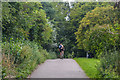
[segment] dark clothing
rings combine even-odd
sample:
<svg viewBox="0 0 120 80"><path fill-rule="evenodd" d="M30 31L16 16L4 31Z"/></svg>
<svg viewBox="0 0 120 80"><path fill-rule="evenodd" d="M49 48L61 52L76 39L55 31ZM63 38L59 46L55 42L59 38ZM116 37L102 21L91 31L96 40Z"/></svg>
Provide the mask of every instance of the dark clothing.
<svg viewBox="0 0 120 80"><path fill-rule="evenodd" d="M59 49L60 52L64 51L64 49Z"/></svg>

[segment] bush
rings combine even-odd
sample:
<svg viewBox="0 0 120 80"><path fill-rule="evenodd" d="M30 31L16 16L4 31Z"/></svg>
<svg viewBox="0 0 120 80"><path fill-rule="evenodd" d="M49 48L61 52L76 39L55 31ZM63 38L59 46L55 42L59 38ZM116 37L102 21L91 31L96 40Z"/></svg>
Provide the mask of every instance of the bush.
<svg viewBox="0 0 120 80"><path fill-rule="evenodd" d="M50 50L48 59L56 59L57 57L56 53L51 51Z"/></svg>
<svg viewBox="0 0 120 80"><path fill-rule="evenodd" d="M67 57L69 58L73 58L74 57L74 53L73 51L70 55L69 53Z"/></svg>
<svg viewBox="0 0 120 80"><path fill-rule="evenodd" d="M11 41L9 42L3 42L2 47L3 53L2 51L3 58L2 62L3 66L3 71L2 69L3 76L2 74L3 78L25 78L35 69L38 64L42 63L47 59L52 58L56 58L56 57L55 53L50 52L50 54L40 46L41 45L35 42L26 41L22 42L24 41L20 41L14 42L15 41Z"/></svg>
<svg viewBox="0 0 120 80"><path fill-rule="evenodd" d="M118 62L118 52L116 51L107 51L103 53L104 55L100 58L100 62L98 66L97 64L97 69L99 73L96 75L101 78L101 77L104 78L118 78L119 77L118 72L118 67L119 69Z"/></svg>

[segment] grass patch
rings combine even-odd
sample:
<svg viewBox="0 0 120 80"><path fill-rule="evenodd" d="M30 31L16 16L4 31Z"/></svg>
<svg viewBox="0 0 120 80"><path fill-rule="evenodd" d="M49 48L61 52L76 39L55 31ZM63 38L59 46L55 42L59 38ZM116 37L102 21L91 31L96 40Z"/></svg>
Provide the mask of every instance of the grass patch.
<svg viewBox="0 0 120 80"><path fill-rule="evenodd" d="M84 71L89 78L96 78L96 74L98 73L96 67L95 67L99 61L98 59L88 58L74 58L74 59L80 66Z"/></svg>

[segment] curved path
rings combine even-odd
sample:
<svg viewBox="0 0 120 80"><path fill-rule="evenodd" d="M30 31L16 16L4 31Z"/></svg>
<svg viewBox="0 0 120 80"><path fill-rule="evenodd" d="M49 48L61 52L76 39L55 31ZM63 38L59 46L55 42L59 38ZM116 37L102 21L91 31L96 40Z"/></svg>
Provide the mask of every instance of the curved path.
<svg viewBox="0 0 120 80"><path fill-rule="evenodd" d="M71 59L55 59L49 60L51 59L47 60L46 59L45 63L39 65L35 71L28 77L31 78L88 78L84 72L79 66L76 62L75 60Z"/></svg>

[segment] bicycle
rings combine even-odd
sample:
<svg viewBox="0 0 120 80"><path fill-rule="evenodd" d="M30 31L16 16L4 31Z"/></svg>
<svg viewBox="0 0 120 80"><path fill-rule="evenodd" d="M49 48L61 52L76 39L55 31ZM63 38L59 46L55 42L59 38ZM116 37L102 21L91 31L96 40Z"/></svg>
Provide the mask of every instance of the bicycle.
<svg viewBox="0 0 120 80"><path fill-rule="evenodd" d="M64 55L64 51L61 51L60 54L60 59L63 59Z"/></svg>

